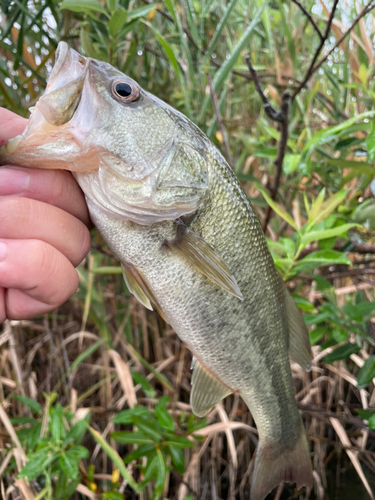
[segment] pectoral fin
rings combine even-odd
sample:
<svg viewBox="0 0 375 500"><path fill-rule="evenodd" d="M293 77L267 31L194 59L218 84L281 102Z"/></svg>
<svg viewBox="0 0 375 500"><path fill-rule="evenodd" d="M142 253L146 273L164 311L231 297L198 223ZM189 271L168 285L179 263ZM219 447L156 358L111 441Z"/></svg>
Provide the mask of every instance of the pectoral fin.
<svg viewBox="0 0 375 500"><path fill-rule="evenodd" d="M205 368L204 368L200 362L196 360L194 365L192 379L192 388L190 396L190 403L193 413L199 417L202 417L207 414L212 407L228 395L232 393L230 389L215 377Z"/></svg>
<svg viewBox="0 0 375 500"><path fill-rule="evenodd" d="M289 332L289 354L293 360L306 370L311 370L311 350L308 331L300 310L287 290L285 299L287 312Z"/></svg>
<svg viewBox="0 0 375 500"><path fill-rule="evenodd" d="M147 309L152 310L155 308L159 313L163 319L167 322L164 314L157 300L146 282L140 274L135 267L127 263L128 264L121 264L124 279L127 286L130 292L137 298L139 302L143 304Z"/></svg>
<svg viewBox="0 0 375 500"><path fill-rule="evenodd" d="M183 257L188 260L191 265L199 272L204 275L214 283L239 299L243 301L243 297L235 278L233 276L223 260L207 242L200 236L184 225L179 223L175 240L164 242L164 245L176 251Z"/></svg>

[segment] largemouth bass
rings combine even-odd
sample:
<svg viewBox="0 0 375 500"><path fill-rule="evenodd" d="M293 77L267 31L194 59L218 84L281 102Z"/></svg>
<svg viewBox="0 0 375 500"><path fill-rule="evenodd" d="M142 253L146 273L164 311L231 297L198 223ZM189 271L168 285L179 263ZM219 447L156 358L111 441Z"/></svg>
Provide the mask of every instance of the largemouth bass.
<svg viewBox="0 0 375 500"><path fill-rule="evenodd" d="M296 407L288 354L304 368L309 368L311 356L308 334L300 312L277 273L258 219L234 174L221 154L199 128L178 111L144 90L133 80L108 64L82 56L61 41L56 56L56 61L45 92L34 108L25 132L0 149L0 164L12 164L29 167L66 169L72 171L85 194L91 217L106 242L121 263L128 288L149 309L156 308L194 354L194 365L192 378L191 405L195 415L203 416L217 403L232 392L240 394L254 417L259 433L259 442L252 479L251 500L261 500L282 481L296 482L298 488L312 485L312 473L308 447L301 417Z"/></svg>

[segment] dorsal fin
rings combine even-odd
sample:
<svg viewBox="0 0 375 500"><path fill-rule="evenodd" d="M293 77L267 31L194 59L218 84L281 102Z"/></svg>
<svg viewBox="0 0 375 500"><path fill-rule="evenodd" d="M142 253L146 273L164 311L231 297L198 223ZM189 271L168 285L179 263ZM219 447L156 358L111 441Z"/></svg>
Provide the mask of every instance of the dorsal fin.
<svg viewBox="0 0 375 500"><path fill-rule="evenodd" d="M152 292L148 285L144 279L136 268L130 264L126 263L127 264L122 263L121 265L124 279L127 286L130 292L149 310L153 310L153 306L157 310L162 318L167 322L163 311L156 298Z"/></svg>
<svg viewBox="0 0 375 500"><path fill-rule="evenodd" d="M197 359L193 363L192 388L190 396L190 404L195 415L202 417L210 411L212 407L228 395L232 393L232 391L207 370Z"/></svg>
<svg viewBox="0 0 375 500"><path fill-rule="evenodd" d="M289 332L288 345L289 354L293 360L306 370L311 370L311 349L308 331L301 312L288 291L286 290L285 301L287 312Z"/></svg>
<svg viewBox="0 0 375 500"><path fill-rule="evenodd" d="M163 245L177 252L189 262L196 270L204 275L214 283L239 299L243 301L243 297L236 280L221 257L215 251L205 240L182 223L177 221L178 225L177 234L175 239L171 241L165 241Z"/></svg>

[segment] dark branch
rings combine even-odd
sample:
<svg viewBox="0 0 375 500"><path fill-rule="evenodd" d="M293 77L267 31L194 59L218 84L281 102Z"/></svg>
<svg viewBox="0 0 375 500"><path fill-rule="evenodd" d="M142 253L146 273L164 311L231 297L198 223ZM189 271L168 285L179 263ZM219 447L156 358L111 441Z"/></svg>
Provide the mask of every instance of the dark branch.
<svg viewBox="0 0 375 500"><path fill-rule="evenodd" d="M297 0L292 0L292 2L298 6L302 11L308 19L312 25L319 36L321 41L323 41L323 36L319 28L310 14L301 3Z"/></svg>
<svg viewBox="0 0 375 500"><path fill-rule="evenodd" d="M289 92L284 92L282 95L282 100L280 109L279 113L282 119L280 122L280 138L278 144L278 150L277 157L275 161L276 172L273 185L270 191L271 193L271 198L275 200L279 188L282 171L283 161L285 154L287 143L288 137L289 115L289 110L291 98ZM266 210L265 217L263 223L263 231L265 232L267 228L272 211L271 207L268 205Z"/></svg>
<svg viewBox="0 0 375 500"><path fill-rule="evenodd" d="M291 99L290 95L286 90L282 95L280 110L278 111L269 103L268 99L264 93L259 81L258 76L251 62L251 58L247 55L246 60L253 81L256 89L262 100L264 109L267 115L273 120L280 123L280 138L278 142L278 148L277 157L275 161L275 166L276 170L273 184L270 190L271 198L275 200L279 187L282 170L283 161L285 154L288 137L289 114L289 110ZM272 211L271 207L267 205L264 221L262 226L264 233L266 231Z"/></svg>
<svg viewBox="0 0 375 500"><path fill-rule="evenodd" d="M212 78L208 72L207 76L213 105L217 123L222 137L226 155L226 158L231 167L233 168L233 164L229 146L227 135L225 128L223 124L222 118L219 107L216 94L213 87Z"/></svg>
<svg viewBox="0 0 375 500"><path fill-rule="evenodd" d="M371 0L355 19L352 24L348 29L340 38L336 43L332 49L321 59L313 69L311 73L312 74L317 71L333 52L342 42L348 35L353 29L360 20L363 17L373 9L375 8L375 1Z"/></svg>
<svg viewBox="0 0 375 500"><path fill-rule="evenodd" d="M334 16L339 0L335 0L327 23L326 29L318 47L316 50L312 60L304 78L300 85L295 91L292 96L292 101L298 95L305 86L308 81L313 73L315 63L320 54L326 40L327 40L331 27Z"/></svg>
<svg viewBox="0 0 375 500"><path fill-rule="evenodd" d="M262 89L259 81L258 76L252 64L250 56L246 56L246 60L252 79L254 82L255 88L262 100L264 109L266 113L271 119L281 123L283 118L280 112L276 111L273 107L269 102Z"/></svg>

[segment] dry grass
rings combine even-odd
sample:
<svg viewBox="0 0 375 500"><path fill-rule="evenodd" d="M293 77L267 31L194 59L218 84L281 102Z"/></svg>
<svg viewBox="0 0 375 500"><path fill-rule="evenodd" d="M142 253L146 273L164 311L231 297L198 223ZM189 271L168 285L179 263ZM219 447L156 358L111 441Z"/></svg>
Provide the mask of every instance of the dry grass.
<svg viewBox="0 0 375 500"><path fill-rule="evenodd" d="M92 413L91 425L122 455L127 451L108 436L115 429L111 419L119 410L139 404L152 405L153 401L145 397L140 386L134 386L130 370L138 371L151 382L158 395L171 395L170 412L175 418L182 412L190 413L189 401L191 355L168 325L154 312L147 311L132 297L125 297L120 276L95 277L92 289L84 278L88 274L82 266L81 292L85 289L85 298L81 293L55 312L33 321L6 322L0 335L0 455L4 460L0 467L0 499L34 499L35 486L4 472L12 454L16 459L18 472L25 461L25 455L9 418L28 415L27 408L11 397L15 394L25 395L44 403L42 393L57 392L60 403L69 408L81 419L90 408ZM371 477L375 472L375 432L367 428L355 409L375 407L375 393L373 384L366 390L357 388L354 375L369 354L367 347L352 357L349 372L344 361L325 366L321 360L332 348L322 352L315 345L312 372L306 373L297 364L292 364L297 403L303 415L311 449L314 471L314 491L295 495L291 486L280 487L270 498L281 499L294 498L323 500L338 492L338 498L347 498L341 484L348 488L348 477L356 483L357 498L372 498ZM183 500L188 494L197 499L248 499L251 476L257 441L257 432L249 412L239 396L230 396L209 413L206 426L197 433L205 439L185 451L186 470L182 478L174 470L167 477L164 493L165 498ZM82 463L83 479L89 463L95 464L95 482L100 486L102 481L110 478L113 471L111 461L88 437L84 444L90 449L91 459ZM100 498L82 483L73 498ZM77 366L77 357L101 339L101 345ZM85 330L81 330L83 314L90 293L91 312L87 317ZM138 497L145 500L151 496L147 490ZM169 383L161 383L158 373L163 374ZM345 285L349 294L351 289L346 278ZM12 446L11 454L4 453ZM154 370L146 368L148 362Z"/></svg>

